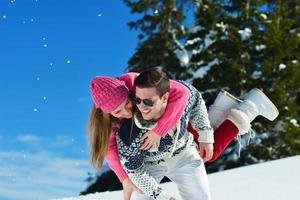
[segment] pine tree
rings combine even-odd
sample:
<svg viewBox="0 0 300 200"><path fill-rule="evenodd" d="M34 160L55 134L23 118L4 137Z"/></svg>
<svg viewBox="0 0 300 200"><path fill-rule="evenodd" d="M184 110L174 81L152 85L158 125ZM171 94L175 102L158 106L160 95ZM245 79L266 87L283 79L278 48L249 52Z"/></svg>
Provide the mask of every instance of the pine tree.
<svg viewBox="0 0 300 200"><path fill-rule="evenodd" d="M299 126L300 116L300 104L299 100L300 88L300 69L299 65L300 57L300 50L299 5L299 0L295 1L285 1L277 0L268 2L268 14L264 24L264 33L261 38L262 43L265 47L262 51L261 55L257 61L260 65L256 70L257 74L260 74L259 78L253 81L253 86L258 86L262 88L266 94L272 98L279 109L280 115L275 123L266 123L263 119L259 125L258 122L256 128L262 132L268 133L268 137L262 138L262 142L246 151L244 156L248 162L253 162L254 159L262 159L263 160L276 159L288 156L300 154L300 130Z"/></svg>
<svg viewBox="0 0 300 200"><path fill-rule="evenodd" d="M261 89L275 102L281 113L277 121L271 123L259 117L253 127L258 135L241 155L236 163L234 155L235 147L228 148L218 161L208 167L208 171L215 171L219 168L228 168L299 154L299 124L299 77L299 16L299 5L293 1L225 1L212 1L206 0L199 4L197 9L195 25L189 35L185 46L192 54L188 68L195 77L191 79L197 88L204 93L205 99L211 100L221 88L226 89L233 93L242 95L255 86ZM202 77L196 75L202 71Z"/></svg>
<svg viewBox="0 0 300 200"><path fill-rule="evenodd" d="M169 72L177 77L183 78L186 70L178 55L184 53L185 51L179 41L183 38L185 31L183 24L185 18L183 14L184 7L188 1L184 0L179 1L173 0L167 0L161 1L157 0L139 1L123 0L132 9L131 13L138 13L143 15L138 21L128 23L129 27L140 31L139 37L139 43L136 52L129 61L128 71L141 71L153 67L161 66Z"/></svg>
<svg viewBox="0 0 300 200"><path fill-rule="evenodd" d="M215 96L215 92L222 88L230 91L235 94L244 94L249 88L249 77L256 66L250 54L255 54L253 51L255 43L254 37L259 30L259 25L255 8L261 4L257 1L253 2L247 1L226 1L225 4L220 1L213 1L205 0L200 4L196 14L196 19L195 28L200 30L189 35L189 39L186 44L188 50L193 52L188 70L193 70L197 74L202 71L202 76L193 78L194 83L197 88L202 91L207 91L214 92L212 96ZM190 45L192 42L194 45Z"/></svg>

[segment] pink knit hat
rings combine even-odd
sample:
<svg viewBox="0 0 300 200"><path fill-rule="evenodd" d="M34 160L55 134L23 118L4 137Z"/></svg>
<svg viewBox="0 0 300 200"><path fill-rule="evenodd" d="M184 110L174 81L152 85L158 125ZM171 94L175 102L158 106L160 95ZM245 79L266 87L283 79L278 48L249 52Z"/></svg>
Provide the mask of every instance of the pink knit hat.
<svg viewBox="0 0 300 200"><path fill-rule="evenodd" d="M96 108L100 108L103 112L108 113L113 111L125 101L128 96L129 91L125 84L125 82L118 79L117 78L101 76L95 76L91 81L90 87L91 95L95 104Z"/></svg>

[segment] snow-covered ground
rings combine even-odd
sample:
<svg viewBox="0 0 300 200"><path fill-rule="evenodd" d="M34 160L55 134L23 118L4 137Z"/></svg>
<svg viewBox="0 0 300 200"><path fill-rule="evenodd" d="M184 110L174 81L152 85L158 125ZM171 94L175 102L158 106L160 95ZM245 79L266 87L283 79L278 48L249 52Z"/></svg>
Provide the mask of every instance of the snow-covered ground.
<svg viewBox="0 0 300 200"><path fill-rule="evenodd" d="M209 179L211 188L212 200L287 200L300 200L300 156L291 157L282 159L248 166L211 174L209 175ZM110 200L122 199L122 191L118 191L114 192L110 192L91 194L86 196L74 197L59 199L62 200L97 200L101 199ZM173 194L178 198L176 199L181 199L174 183L166 183L161 186Z"/></svg>

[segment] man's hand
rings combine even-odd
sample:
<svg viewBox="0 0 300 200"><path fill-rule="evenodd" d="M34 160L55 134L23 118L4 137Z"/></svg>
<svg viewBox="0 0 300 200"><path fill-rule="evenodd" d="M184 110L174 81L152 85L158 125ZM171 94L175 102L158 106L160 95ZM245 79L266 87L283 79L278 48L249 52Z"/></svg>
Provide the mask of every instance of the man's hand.
<svg viewBox="0 0 300 200"><path fill-rule="evenodd" d="M158 148L160 144L160 139L161 137L159 135L152 131L148 131L148 132L144 134L141 138L141 142L144 142L142 146L139 148L142 150L148 150L152 148Z"/></svg>
<svg viewBox="0 0 300 200"><path fill-rule="evenodd" d="M123 180L122 184L123 186L123 192L124 200L130 200L131 196L133 191L135 191L141 194L143 194L143 192L133 184L129 178L125 178L127 179Z"/></svg>
<svg viewBox="0 0 300 200"><path fill-rule="evenodd" d="M208 161L212 158L213 154L213 144L211 143L203 143L199 142L199 146L200 156L203 158L204 162Z"/></svg>

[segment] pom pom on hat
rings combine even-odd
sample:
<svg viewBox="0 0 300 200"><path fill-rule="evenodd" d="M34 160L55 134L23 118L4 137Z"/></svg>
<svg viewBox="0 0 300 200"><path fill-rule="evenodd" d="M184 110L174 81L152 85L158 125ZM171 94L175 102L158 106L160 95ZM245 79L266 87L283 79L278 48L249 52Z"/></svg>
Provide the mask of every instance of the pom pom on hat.
<svg viewBox="0 0 300 200"><path fill-rule="evenodd" d="M129 91L125 84L125 82L120 80L116 78L103 76L96 76L91 80L90 89L92 98L96 108L100 108L103 112L108 113L113 111L125 101L128 96Z"/></svg>

